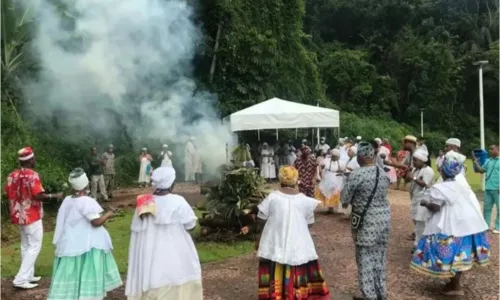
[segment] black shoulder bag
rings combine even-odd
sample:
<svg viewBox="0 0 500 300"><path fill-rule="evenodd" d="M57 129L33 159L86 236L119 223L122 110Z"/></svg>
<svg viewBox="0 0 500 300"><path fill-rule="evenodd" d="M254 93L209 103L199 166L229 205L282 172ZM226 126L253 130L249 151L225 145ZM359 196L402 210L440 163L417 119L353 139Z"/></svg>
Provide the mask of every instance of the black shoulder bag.
<svg viewBox="0 0 500 300"><path fill-rule="evenodd" d="M361 228L363 224L364 218L371 203L373 199L378 186L379 176L379 167L376 167L376 178L375 185L361 214L355 213L356 212L351 212L350 216L350 220L352 229L357 230Z"/></svg>

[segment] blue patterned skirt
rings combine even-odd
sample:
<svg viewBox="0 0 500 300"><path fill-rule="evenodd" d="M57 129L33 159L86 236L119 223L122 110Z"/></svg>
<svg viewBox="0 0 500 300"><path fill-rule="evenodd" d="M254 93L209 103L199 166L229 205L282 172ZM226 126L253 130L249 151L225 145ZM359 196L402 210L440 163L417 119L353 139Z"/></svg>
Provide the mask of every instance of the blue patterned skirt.
<svg viewBox="0 0 500 300"><path fill-rule="evenodd" d="M489 262L490 248L488 237L486 232L480 233L463 237L456 237L439 234L428 236L423 236L417 245L410 267L417 272L433 277L440 278L450 278L454 277L456 273L470 270L474 264L485 265Z"/></svg>

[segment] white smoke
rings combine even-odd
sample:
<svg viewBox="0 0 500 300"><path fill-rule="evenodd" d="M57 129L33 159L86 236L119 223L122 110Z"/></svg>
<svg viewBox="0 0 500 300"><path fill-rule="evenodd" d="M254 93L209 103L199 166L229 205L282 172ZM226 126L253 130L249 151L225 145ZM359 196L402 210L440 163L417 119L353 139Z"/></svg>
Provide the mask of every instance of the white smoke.
<svg viewBox="0 0 500 300"><path fill-rule="evenodd" d="M68 128L68 138L77 138L85 131L92 134L104 133L117 126L125 126L129 135L137 142L136 147L140 147L143 140L154 139L169 143L183 143L191 136L197 137L197 145L203 149L204 161L209 169L214 169L226 160L225 145L230 135L227 127L222 125L219 117L214 109L216 98L209 93L197 91L196 83L192 79L192 62L201 33L193 21L193 11L186 0L57 0L31 0L24 0L35 12L37 20L33 49L41 64L40 75L25 86L25 92L37 117L52 117L56 115Z"/></svg>

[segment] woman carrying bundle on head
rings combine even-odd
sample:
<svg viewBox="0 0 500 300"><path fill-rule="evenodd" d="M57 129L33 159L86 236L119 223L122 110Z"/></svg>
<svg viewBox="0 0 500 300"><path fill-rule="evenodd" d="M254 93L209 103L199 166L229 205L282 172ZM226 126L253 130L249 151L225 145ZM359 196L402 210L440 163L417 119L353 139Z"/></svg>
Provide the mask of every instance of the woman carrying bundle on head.
<svg viewBox="0 0 500 300"><path fill-rule="evenodd" d="M280 189L269 194L258 207L258 223L263 226L262 237L257 239L259 264L258 278L259 292L259 300L281 300L325 300L330 299L330 294L318 261L318 256L308 227L314 223L314 210L320 202L297 192L298 170L291 166L284 166L279 171Z"/></svg>
<svg viewBox="0 0 500 300"><path fill-rule="evenodd" d="M82 169L77 168L69 175L69 182L73 189L73 195L65 198L58 212L53 242L56 248L52 279L47 300L58 300L103 299L108 292L122 285L121 277L112 253L113 247L109 234L103 226L108 219L112 217L113 211L102 214L103 210L96 200L87 196L89 180Z"/></svg>
<svg viewBox="0 0 500 300"><path fill-rule="evenodd" d="M438 278L449 278L450 282L446 284L442 293L451 296L458 296L464 294L460 286L462 272L470 270L474 264L484 265L489 262L490 247L487 234L488 227L483 218L480 210L470 199L470 189L455 179L462 171L463 163L459 158L452 156L447 156L444 160L441 168L442 182L436 183L428 190L429 200L423 200L420 204L430 212L431 217L427 220L423 234L417 245L411 264L411 268L427 276Z"/></svg>
<svg viewBox="0 0 500 300"><path fill-rule="evenodd" d="M174 168L169 167L160 167L153 172L152 176L153 194L138 195L136 210L132 220L130 245L129 250L127 279L125 292L128 300L201 300L203 297L201 277L201 268L198 255L193 241L188 231L195 228L197 220L193 210L183 197L172 193L172 190L176 176Z"/></svg>

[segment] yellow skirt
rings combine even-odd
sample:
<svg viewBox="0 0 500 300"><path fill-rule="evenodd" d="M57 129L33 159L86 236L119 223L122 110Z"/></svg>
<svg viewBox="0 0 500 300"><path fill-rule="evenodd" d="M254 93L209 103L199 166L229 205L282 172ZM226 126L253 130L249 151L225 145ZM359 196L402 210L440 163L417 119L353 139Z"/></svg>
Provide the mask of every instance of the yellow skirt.
<svg viewBox="0 0 500 300"><path fill-rule="evenodd" d="M325 197L321 192L318 186L316 186L315 191L314 198L322 202L324 207L333 208L337 208L339 204L340 196L340 192L337 193L332 195L330 198Z"/></svg>

